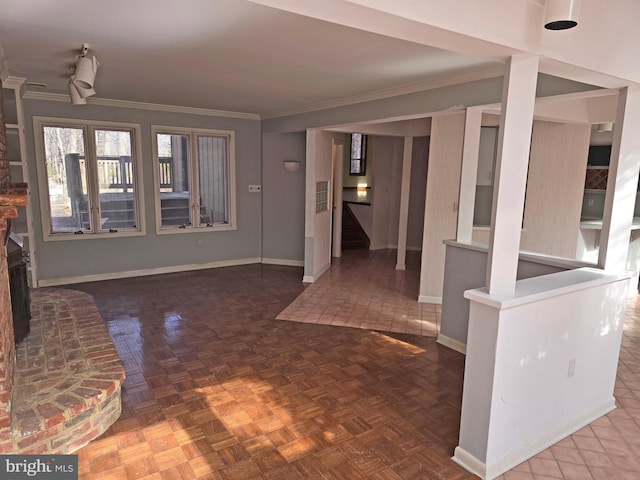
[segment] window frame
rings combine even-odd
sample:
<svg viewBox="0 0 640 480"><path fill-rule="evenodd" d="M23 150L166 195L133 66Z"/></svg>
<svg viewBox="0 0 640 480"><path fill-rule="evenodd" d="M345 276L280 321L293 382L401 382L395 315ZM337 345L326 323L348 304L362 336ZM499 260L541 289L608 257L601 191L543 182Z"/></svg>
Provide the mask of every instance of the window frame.
<svg viewBox="0 0 640 480"><path fill-rule="evenodd" d="M140 124L133 123L37 116L33 118L37 181L39 198L42 234L44 242L53 241L69 241L140 236L146 235L146 230L144 208L144 183L142 171L142 154L141 129ZM94 221L99 218L99 213L92 213L93 230L78 234L74 232L52 232L51 209L49 197L49 191L46 152L44 140L44 127L76 128L83 129L86 167L87 171L87 194L91 199L91 204L100 212L99 187L97 172L97 154L95 138L95 131L111 129L117 131L131 131L131 159L134 176L134 212L136 216L136 227L113 231L100 229L99 223Z"/></svg>
<svg viewBox="0 0 640 480"><path fill-rule="evenodd" d="M160 235L171 234L182 234L227 231L237 230L236 207L235 131L229 130L209 129L159 125L151 125L151 133L154 185L154 196L156 227L156 233ZM192 219L199 210L199 200L197 204L193 202L194 196L199 194L200 188L200 172L198 154L198 136L227 137L227 193L228 223L222 224L201 224L179 225L162 225L162 216L161 211L159 158L157 134L176 135L184 135L189 137L188 167L189 179L189 196Z"/></svg>

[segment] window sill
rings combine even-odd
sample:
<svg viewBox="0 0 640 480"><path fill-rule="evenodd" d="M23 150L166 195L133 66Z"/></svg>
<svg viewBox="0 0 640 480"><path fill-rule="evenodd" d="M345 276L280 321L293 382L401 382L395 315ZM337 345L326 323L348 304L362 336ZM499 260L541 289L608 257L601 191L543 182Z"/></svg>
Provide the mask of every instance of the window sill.
<svg viewBox="0 0 640 480"><path fill-rule="evenodd" d="M81 234L69 233L45 234L43 239L45 242L89 240L93 240L111 238L121 238L142 236L146 235L145 231L139 230L133 231L104 232L96 233L85 233Z"/></svg>
<svg viewBox="0 0 640 480"><path fill-rule="evenodd" d="M214 225L212 226L208 226L196 227L190 226L183 228L175 227L171 227L157 228L155 232L159 235L172 234L181 234L204 233L226 231L233 231L238 229L235 225Z"/></svg>

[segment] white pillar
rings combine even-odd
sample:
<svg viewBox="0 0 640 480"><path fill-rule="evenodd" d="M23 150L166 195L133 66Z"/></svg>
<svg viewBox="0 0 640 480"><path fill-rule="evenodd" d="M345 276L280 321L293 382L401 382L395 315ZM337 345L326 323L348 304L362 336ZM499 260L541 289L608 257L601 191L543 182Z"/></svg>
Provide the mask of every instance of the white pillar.
<svg viewBox="0 0 640 480"><path fill-rule="evenodd" d="M412 160L413 137L406 136L404 139L403 160L401 192L400 205L397 247L397 259L396 270L406 270L406 252L407 240L408 218L409 205L410 183Z"/></svg>
<svg viewBox="0 0 640 480"><path fill-rule="evenodd" d="M457 232L456 239L460 242L471 242L472 240L476 185L479 153L482 116L482 109L477 107L473 107L466 110L461 176L460 183L460 192L458 210Z"/></svg>
<svg viewBox="0 0 640 480"><path fill-rule="evenodd" d="M486 285L490 295L514 296L526 184L539 60L537 56L526 54L512 56L507 64L503 88L502 109L494 185L491 227L487 269Z"/></svg>
<svg viewBox="0 0 640 480"><path fill-rule="evenodd" d="M601 268L611 271L622 271L626 269L631 227L633 219L637 190L640 159L640 87L628 87L621 89L619 96L616 121L613 133L613 139L604 209L598 264Z"/></svg>

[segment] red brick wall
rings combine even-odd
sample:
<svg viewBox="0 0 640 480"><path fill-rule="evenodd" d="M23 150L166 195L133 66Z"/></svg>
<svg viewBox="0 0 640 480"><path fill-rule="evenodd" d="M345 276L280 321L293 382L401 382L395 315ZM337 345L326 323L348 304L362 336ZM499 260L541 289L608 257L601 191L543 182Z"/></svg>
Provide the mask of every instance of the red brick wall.
<svg viewBox="0 0 640 480"><path fill-rule="evenodd" d="M15 350L7 267L6 250L3 241L0 245L0 431L10 423L10 401L15 369ZM2 85L0 81L0 193L7 190L10 183L6 131L4 119L2 92ZM4 240L5 233L4 228L5 223L0 220L0 240Z"/></svg>

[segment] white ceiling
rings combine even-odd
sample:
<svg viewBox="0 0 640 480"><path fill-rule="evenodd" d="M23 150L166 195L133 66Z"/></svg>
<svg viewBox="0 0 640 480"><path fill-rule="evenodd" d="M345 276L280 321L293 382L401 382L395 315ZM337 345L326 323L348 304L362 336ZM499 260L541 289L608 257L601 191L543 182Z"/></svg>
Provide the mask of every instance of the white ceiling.
<svg viewBox="0 0 640 480"><path fill-rule="evenodd" d="M0 0L0 41L9 74L47 85L45 92L67 93L67 82L82 44L86 42L101 64L96 81L97 97L113 99L253 113L266 115L442 78L447 75L467 73L497 65L486 61L418 44L321 21L241 0L111 0L107 1L51 0Z"/></svg>

